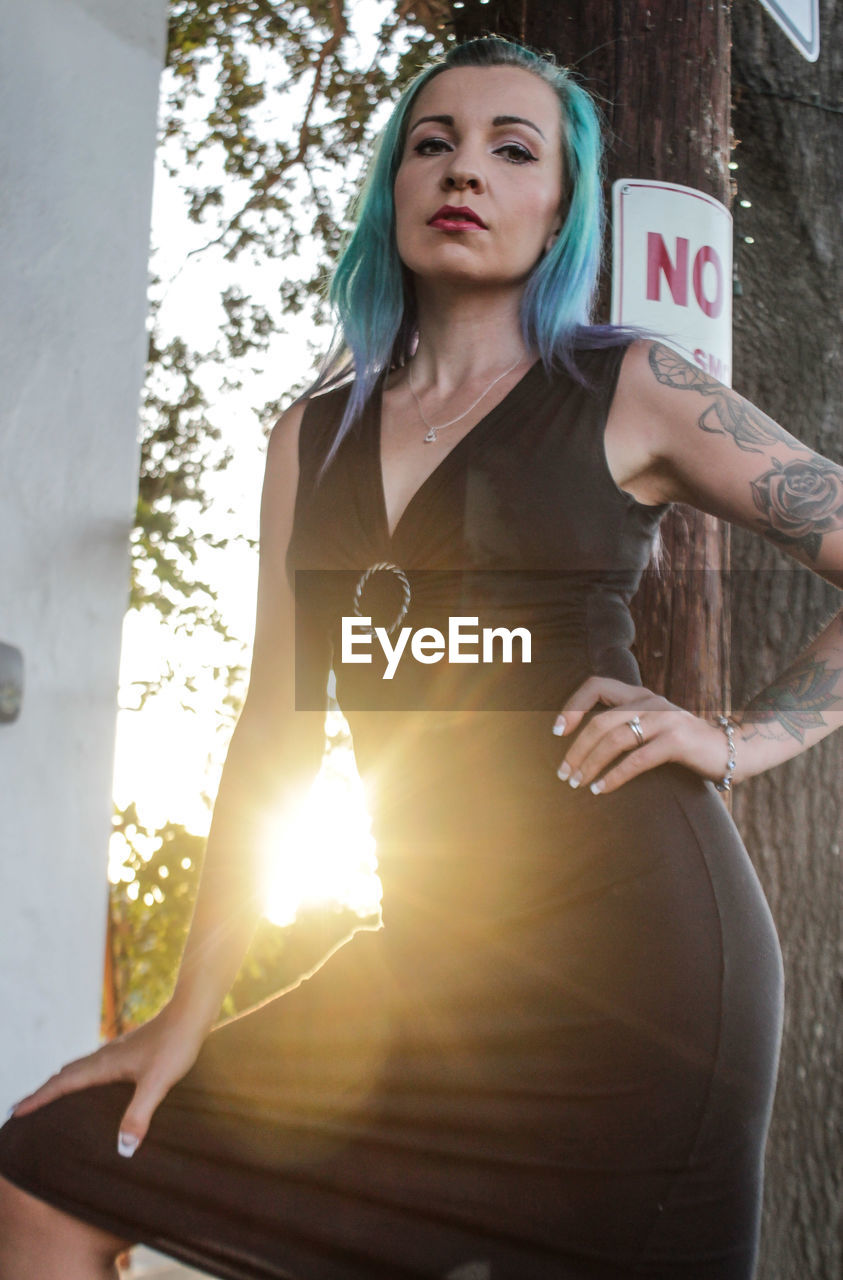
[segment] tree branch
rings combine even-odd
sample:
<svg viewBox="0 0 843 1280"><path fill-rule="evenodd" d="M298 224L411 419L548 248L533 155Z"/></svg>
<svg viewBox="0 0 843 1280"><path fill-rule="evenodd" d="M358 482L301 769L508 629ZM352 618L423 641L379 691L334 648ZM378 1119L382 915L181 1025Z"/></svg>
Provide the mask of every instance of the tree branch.
<svg viewBox="0 0 843 1280"><path fill-rule="evenodd" d="M224 242L227 236L241 226L243 217L260 203L268 191L280 181L284 173L293 165L306 163L309 146L309 123L322 86L325 66L328 60L348 33L348 27L344 9L344 0L331 0L334 30L322 45L315 63L313 81L299 132L299 144L295 154L284 168L271 173L266 173L260 181L258 188L240 209L228 221L217 236L187 253L187 258L203 253L209 249ZM263 0L259 0L262 8L267 8Z"/></svg>

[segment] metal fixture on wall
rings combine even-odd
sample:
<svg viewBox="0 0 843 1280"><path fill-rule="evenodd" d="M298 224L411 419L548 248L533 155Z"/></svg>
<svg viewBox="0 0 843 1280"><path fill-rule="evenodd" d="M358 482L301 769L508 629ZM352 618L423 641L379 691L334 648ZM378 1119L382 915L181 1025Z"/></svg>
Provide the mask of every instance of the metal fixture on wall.
<svg viewBox="0 0 843 1280"><path fill-rule="evenodd" d="M0 641L0 724L13 722L17 719L21 709L23 692L23 654L18 648Z"/></svg>

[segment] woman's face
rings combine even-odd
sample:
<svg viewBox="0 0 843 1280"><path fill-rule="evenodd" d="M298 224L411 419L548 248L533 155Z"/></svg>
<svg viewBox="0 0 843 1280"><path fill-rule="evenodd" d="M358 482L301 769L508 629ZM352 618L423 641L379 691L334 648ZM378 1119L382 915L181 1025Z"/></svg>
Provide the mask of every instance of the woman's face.
<svg viewBox="0 0 843 1280"><path fill-rule="evenodd" d="M420 93L410 113L404 151L394 185L397 246L402 261L417 278L488 285L521 284L549 246L564 221L562 210L563 174L559 101L551 87L529 71L514 67L452 68L436 76Z"/></svg>

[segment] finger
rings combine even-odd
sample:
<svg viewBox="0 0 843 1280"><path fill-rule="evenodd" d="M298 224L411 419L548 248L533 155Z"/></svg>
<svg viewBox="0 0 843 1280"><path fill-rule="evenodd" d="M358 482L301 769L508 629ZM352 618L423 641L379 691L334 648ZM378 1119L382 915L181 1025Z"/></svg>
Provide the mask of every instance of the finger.
<svg viewBox="0 0 843 1280"><path fill-rule="evenodd" d="M591 676L578 687L561 709L554 723L553 732L559 736L570 732L577 728L586 714L600 702L609 707L628 703L650 692L640 686L627 684L607 677Z"/></svg>
<svg viewBox="0 0 843 1280"><path fill-rule="evenodd" d="M120 1125L117 1142L118 1154L131 1159L146 1136L152 1117L168 1089L147 1075L138 1083L131 1102L125 1112Z"/></svg>
<svg viewBox="0 0 843 1280"><path fill-rule="evenodd" d="M640 716L639 725L646 741L660 731L664 718L663 701L643 690L643 697L632 704L607 709L598 713L580 731L570 744L557 772L559 777L575 786L584 781L589 782L618 755L642 745L631 724L634 715Z"/></svg>
<svg viewBox="0 0 843 1280"><path fill-rule="evenodd" d="M100 1054L77 1060L64 1066L35 1091L21 1099L14 1107L14 1116L21 1116L28 1114L56 1099L94 1084L99 1084L111 1079L117 1078L110 1070Z"/></svg>
<svg viewBox="0 0 843 1280"><path fill-rule="evenodd" d="M597 795L609 794L631 780L649 770L667 762L672 758L671 747L666 735L661 735L632 752L619 763L591 785L592 792Z"/></svg>
<svg viewBox="0 0 843 1280"><path fill-rule="evenodd" d="M558 772L560 777L569 781L572 786L589 785L612 764L630 752L641 749L642 744L631 727L628 709L608 711L597 716L582 732L571 746ZM639 722L646 743L659 734L659 727L651 713L649 717L644 716Z"/></svg>

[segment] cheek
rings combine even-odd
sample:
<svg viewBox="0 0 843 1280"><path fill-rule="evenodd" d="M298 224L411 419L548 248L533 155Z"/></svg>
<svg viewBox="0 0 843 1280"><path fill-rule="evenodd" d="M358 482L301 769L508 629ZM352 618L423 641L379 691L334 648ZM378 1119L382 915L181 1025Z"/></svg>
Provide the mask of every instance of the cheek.
<svg viewBox="0 0 843 1280"><path fill-rule="evenodd" d="M413 260L415 254L414 247L415 241L414 230L415 226L412 214L413 206L411 188L401 180L400 169L393 188L393 197L395 232L395 246L401 259L406 263L408 257Z"/></svg>
<svg viewBox="0 0 843 1280"><path fill-rule="evenodd" d="M555 228L557 220L558 202L555 198L550 197L543 191L522 191L519 199L510 205L509 230L514 242L522 244L524 255L535 257L543 250L548 237Z"/></svg>
<svg viewBox="0 0 843 1280"><path fill-rule="evenodd" d="M513 216L527 220L532 224L543 226L557 216L562 202L561 190L559 184L546 174L535 174L532 181L522 181L513 185L510 198L507 202Z"/></svg>
<svg viewBox="0 0 843 1280"><path fill-rule="evenodd" d="M400 233L402 225L406 225L412 209L413 202L412 183L408 178L406 172L399 168L393 187L393 202L395 215L396 229Z"/></svg>
<svg viewBox="0 0 843 1280"><path fill-rule="evenodd" d="M395 230L396 240L400 243L406 223L405 205L402 196L397 180L393 192L393 202Z"/></svg>
<svg viewBox="0 0 843 1280"><path fill-rule="evenodd" d="M403 184L401 180L401 173L400 169L393 186L393 204L396 222L401 218L404 203Z"/></svg>

